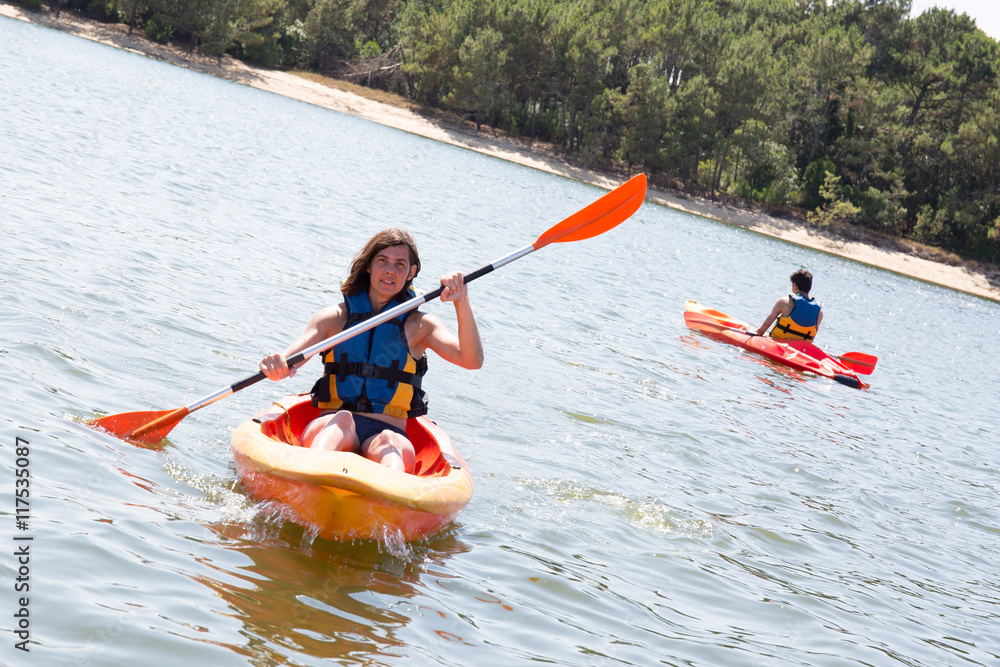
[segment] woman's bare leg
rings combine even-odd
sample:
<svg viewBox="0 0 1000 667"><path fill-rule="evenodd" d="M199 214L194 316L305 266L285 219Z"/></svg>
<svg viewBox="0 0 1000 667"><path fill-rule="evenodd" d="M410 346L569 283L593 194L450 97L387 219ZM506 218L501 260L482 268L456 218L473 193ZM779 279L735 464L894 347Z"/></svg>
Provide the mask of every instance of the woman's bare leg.
<svg viewBox="0 0 1000 667"><path fill-rule="evenodd" d="M409 473L413 470L415 462L415 451L411 442L405 437L394 431L386 429L377 435L368 439L361 447L361 454L367 458L382 464L391 469Z"/></svg>
<svg viewBox="0 0 1000 667"><path fill-rule="evenodd" d="M321 416L310 422L304 430L302 436L302 446L329 451L336 451L359 452L359 446L353 416L349 411L340 411L335 413Z"/></svg>

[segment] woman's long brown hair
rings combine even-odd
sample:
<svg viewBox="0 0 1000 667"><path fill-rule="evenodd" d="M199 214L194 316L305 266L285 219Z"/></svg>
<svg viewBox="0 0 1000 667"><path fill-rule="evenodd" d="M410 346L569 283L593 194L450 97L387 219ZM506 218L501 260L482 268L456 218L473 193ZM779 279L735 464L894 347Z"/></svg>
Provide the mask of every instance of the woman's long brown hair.
<svg viewBox="0 0 1000 667"><path fill-rule="evenodd" d="M420 270L420 261L415 242L411 235L403 229L395 228L388 228L374 235L357 254L353 260L348 278L342 283L341 292L347 296L352 296L368 290L370 283L370 276L368 269L378 253L387 248L395 246L406 246L409 251L410 264L417 268L414 279ZM410 286L411 281L407 280L399 294L404 296Z"/></svg>

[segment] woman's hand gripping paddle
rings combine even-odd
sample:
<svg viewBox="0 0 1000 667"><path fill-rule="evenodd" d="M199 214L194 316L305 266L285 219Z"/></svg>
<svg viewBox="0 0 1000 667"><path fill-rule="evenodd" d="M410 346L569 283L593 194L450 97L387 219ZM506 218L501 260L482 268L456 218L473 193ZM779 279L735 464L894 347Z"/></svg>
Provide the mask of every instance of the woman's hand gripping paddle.
<svg viewBox="0 0 1000 667"><path fill-rule="evenodd" d="M546 231L532 243L465 276L465 282L469 282L547 245L588 239L610 230L630 217L643 203L646 191L646 176L639 174L586 207ZM185 407L166 411L146 411L115 414L88 422L89 426L102 430L122 439L149 444L158 443L188 414L265 379L263 372L259 372ZM288 367L296 367L314 354L325 351L348 339L440 296L444 288L439 288L431 292L415 297L366 321L301 351L287 359Z"/></svg>

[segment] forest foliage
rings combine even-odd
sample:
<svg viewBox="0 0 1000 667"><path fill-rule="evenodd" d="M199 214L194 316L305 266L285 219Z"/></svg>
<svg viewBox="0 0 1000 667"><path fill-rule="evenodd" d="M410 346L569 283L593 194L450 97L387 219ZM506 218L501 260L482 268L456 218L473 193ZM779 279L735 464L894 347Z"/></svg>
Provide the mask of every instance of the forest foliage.
<svg viewBox="0 0 1000 667"><path fill-rule="evenodd" d="M159 41L172 41L213 54L228 54L267 67L306 69L401 94L423 105L446 109L485 127L560 145L590 166L646 172L654 183L732 195L773 207L804 209L813 224L846 223L948 249L967 257L1000 263L1000 46L963 14L935 8L913 17L907 0L198 0L58 0L95 18L123 22Z"/></svg>

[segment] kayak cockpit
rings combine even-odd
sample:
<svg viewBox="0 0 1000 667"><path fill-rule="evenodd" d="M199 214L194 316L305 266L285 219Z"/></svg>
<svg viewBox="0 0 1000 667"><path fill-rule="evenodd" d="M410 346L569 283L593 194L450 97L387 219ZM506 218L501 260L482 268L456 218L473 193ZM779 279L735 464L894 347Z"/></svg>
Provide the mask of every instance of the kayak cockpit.
<svg viewBox="0 0 1000 667"><path fill-rule="evenodd" d="M253 417L253 421L259 424L262 435L274 441L301 448L301 434L309 423L321 414L321 410L312 406L311 401L303 400L308 395L301 395L289 404L287 400L277 401ZM428 420L408 419L406 428L407 436L413 444L415 452L414 470L411 474L422 477L447 476L454 464L443 451L437 439L425 422L434 424Z"/></svg>

